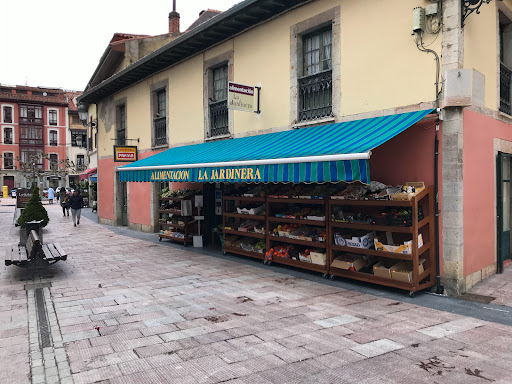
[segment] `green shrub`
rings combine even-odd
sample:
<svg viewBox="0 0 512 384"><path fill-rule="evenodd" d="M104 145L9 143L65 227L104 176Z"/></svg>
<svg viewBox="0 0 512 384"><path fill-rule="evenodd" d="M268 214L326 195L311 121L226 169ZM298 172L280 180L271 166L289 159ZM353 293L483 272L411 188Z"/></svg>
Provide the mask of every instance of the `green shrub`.
<svg viewBox="0 0 512 384"><path fill-rule="evenodd" d="M24 227L25 223L37 220L37 221L42 220L41 227L45 227L49 222L49 218L48 214L46 210L42 204L39 189L35 184L33 184L31 192L32 193L31 197L19 218L17 222L19 226Z"/></svg>

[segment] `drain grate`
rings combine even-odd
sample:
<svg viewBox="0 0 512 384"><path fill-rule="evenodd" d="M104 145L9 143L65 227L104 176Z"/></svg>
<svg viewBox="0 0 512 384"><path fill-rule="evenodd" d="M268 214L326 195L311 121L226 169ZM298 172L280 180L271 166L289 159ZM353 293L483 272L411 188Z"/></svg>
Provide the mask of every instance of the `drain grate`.
<svg viewBox="0 0 512 384"><path fill-rule="evenodd" d="M35 298L37 313L37 322L40 339L40 347L42 348L51 347L52 345L49 329L49 327L46 309L43 290L42 288L36 288L35 291Z"/></svg>

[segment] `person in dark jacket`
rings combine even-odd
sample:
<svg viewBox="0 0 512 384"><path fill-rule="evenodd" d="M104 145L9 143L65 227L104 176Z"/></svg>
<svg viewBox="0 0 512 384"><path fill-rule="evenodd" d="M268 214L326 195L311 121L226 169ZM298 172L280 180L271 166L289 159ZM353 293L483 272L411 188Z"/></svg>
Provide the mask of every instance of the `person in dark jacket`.
<svg viewBox="0 0 512 384"><path fill-rule="evenodd" d="M67 216L69 216L69 198L70 196L66 194L66 189L63 187L58 191L60 204L61 205L63 213L63 216L66 216L66 212L67 212Z"/></svg>
<svg viewBox="0 0 512 384"><path fill-rule="evenodd" d="M83 205L83 198L79 193L77 190L75 190L69 200L69 206L71 209L72 216L74 224L75 227L80 224L81 210L81 209Z"/></svg>

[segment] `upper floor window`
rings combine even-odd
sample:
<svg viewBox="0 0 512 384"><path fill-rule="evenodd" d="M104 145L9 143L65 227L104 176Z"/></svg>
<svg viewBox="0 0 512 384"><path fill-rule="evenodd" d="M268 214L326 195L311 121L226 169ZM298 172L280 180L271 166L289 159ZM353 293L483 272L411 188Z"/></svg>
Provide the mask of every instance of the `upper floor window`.
<svg viewBox="0 0 512 384"><path fill-rule="evenodd" d="M165 89L155 92L155 103L156 111L154 119L154 145L163 145L167 144L167 140L166 107L166 93Z"/></svg>
<svg viewBox="0 0 512 384"><path fill-rule="evenodd" d="M42 124L42 108L37 106L29 106L23 105L25 106L20 106L20 119L22 123L24 123L29 122Z"/></svg>
<svg viewBox="0 0 512 384"><path fill-rule="evenodd" d="M14 154L11 152L4 152L3 157L3 168L6 169L13 169L14 167Z"/></svg>
<svg viewBox="0 0 512 384"><path fill-rule="evenodd" d="M77 158L76 165L79 170L85 169L85 156L83 155L77 155Z"/></svg>
<svg viewBox="0 0 512 384"><path fill-rule="evenodd" d="M48 111L48 121L49 125L58 125L57 118L57 110L54 110L52 109Z"/></svg>
<svg viewBox="0 0 512 384"><path fill-rule="evenodd" d="M28 126L20 126L20 144L43 145L43 130L41 126L34 126L30 125Z"/></svg>
<svg viewBox="0 0 512 384"><path fill-rule="evenodd" d="M39 169L43 169L43 159L42 152L36 148L24 147L23 146L20 150L21 156L21 162L24 163L29 163L29 162L35 165L35 167Z"/></svg>
<svg viewBox="0 0 512 384"><path fill-rule="evenodd" d="M50 130L49 133L49 145L52 146L56 146L58 145L58 141L57 136L58 138L58 132L55 130Z"/></svg>
<svg viewBox="0 0 512 384"><path fill-rule="evenodd" d="M500 52L500 107L500 111L509 115L512 115L512 22L506 17L504 13L500 12L499 18L500 22L499 26Z"/></svg>
<svg viewBox="0 0 512 384"><path fill-rule="evenodd" d="M312 120L325 117L332 115L332 31L330 28L316 31L303 37L303 77L299 78L299 121L303 121Z"/></svg>
<svg viewBox="0 0 512 384"><path fill-rule="evenodd" d="M210 127L209 136L212 137L229 134L228 111L227 99L228 79L228 64L213 69L213 93L212 91L213 98L210 98L209 103L209 107Z"/></svg>
<svg viewBox="0 0 512 384"><path fill-rule="evenodd" d="M49 157L50 157L49 164L49 169L53 171L57 171L58 169L58 155L56 154L50 154Z"/></svg>
<svg viewBox="0 0 512 384"><path fill-rule="evenodd" d="M4 128L3 139L3 143L6 144L13 144L13 128L9 127L5 127L7 128Z"/></svg>
<svg viewBox="0 0 512 384"><path fill-rule="evenodd" d="M2 109L2 122L5 123L13 123L13 108L10 106L3 106Z"/></svg>
<svg viewBox="0 0 512 384"><path fill-rule="evenodd" d="M71 135L71 143L73 147L86 147L86 136L88 136L84 133L78 133L72 132Z"/></svg>
<svg viewBox="0 0 512 384"><path fill-rule="evenodd" d="M116 145L126 145L126 106L124 105L120 105L117 109L118 121L117 119L116 141Z"/></svg>

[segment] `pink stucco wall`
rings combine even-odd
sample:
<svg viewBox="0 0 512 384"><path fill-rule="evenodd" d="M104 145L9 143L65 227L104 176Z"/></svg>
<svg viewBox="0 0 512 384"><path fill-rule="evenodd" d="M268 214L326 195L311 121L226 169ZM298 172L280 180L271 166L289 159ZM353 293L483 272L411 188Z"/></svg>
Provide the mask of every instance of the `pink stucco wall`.
<svg viewBox="0 0 512 384"><path fill-rule="evenodd" d="M495 166L494 137L512 142L512 131L510 125L492 118L466 109L464 113L463 156L464 164L463 171L464 199L463 203L464 215L464 276L468 275L494 263L496 259L496 184Z"/></svg>
<svg viewBox="0 0 512 384"><path fill-rule="evenodd" d="M98 193L99 197L98 212L98 216L105 219L114 220L114 162L112 158L108 159L103 159L98 161Z"/></svg>
<svg viewBox="0 0 512 384"><path fill-rule="evenodd" d="M370 170L371 180L376 180L388 185L401 185L409 181L422 181L428 186L434 186L434 172L435 138L436 120L432 119L428 119L417 123L394 138L373 150L370 162ZM442 210L442 177L441 173L442 165L442 148L441 144L442 132L442 124L439 133L439 170L438 174L439 186L439 209ZM442 275L443 263L442 231L440 231L440 269ZM442 228L442 215L440 215L439 222L440 228Z"/></svg>
<svg viewBox="0 0 512 384"><path fill-rule="evenodd" d="M151 225L151 212L153 208L151 206L151 183L145 182L129 182L129 216L128 220L131 223L146 225Z"/></svg>

